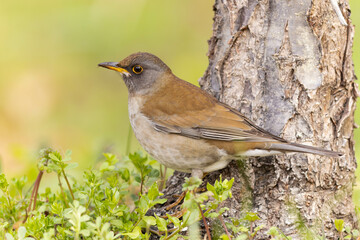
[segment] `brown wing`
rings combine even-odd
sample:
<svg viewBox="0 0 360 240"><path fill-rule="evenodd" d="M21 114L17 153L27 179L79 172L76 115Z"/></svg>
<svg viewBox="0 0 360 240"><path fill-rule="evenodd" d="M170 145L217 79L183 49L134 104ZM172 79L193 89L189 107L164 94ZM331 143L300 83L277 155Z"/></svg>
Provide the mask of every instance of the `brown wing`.
<svg viewBox="0 0 360 240"><path fill-rule="evenodd" d="M163 85L163 90L152 96L157 101L147 101L144 105L142 112L152 120L156 130L169 133L182 135L187 137L212 140L223 141L263 142L286 142L286 141L258 127L239 112L221 103L201 89L182 80L172 81L167 80L167 83ZM176 87L168 85L172 85L176 84Z"/></svg>
<svg viewBox="0 0 360 240"><path fill-rule="evenodd" d="M165 117L150 119L154 122L154 126L156 130L170 133L183 135L188 137L224 141L235 141L258 142L277 141L286 142L286 141L269 133L253 124L250 120L241 115L233 109L229 109L219 104L218 104L211 108L193 112L189 112L183 115L169 115Z"/></svg>

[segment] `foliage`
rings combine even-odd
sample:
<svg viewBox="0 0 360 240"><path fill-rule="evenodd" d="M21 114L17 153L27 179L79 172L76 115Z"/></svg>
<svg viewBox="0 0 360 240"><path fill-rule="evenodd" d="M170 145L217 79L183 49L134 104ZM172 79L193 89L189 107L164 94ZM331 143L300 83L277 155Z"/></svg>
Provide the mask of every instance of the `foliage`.
<svg viewBox="0 0 360 240"><path fill-rule="evenodd" d="M345 224L344 220L340 219L335 219L334 222L335 227L339 234L339 238L340 240L349 239L358 239L358 238L360 235L359 231L355 229L351 229L351 227L346 225Z"/></svg>
<svg viewBox="0 0 360 240"><path fill-rule="evenodd" d="M205 218L210 221L219 222L223 232L219 239L254 239L261 230L273 239L282 240L291 238L282 233L280 229L271 226L266 232L263 225L258 224L259 216L255 213L249 212L239 219L231 218L224 219L223 215L230 209L221 206L232 197L231 188L235 179L225 179L219 178L213 185L207 183L207 191L198 193L202 180L195 178L186 179L183 188L186 193L182 207L182 215L167 216L149 215L149 211L156 205L165 203L166 199L162 198L158 188L159 170L152 167L153 161L139 153L129 154L128 160L135 168L130 171L115 155L108 153L104 154L104 159L96 169L89 169L83 172L83 176L81 180L72 177L66 172L70 169L76 167L76 163L71 162L71 152L67 151L64 156L58 152L51 149L45 149L40 152L38 165L39 175L32 187L32 194L24 189L28 185L27 178L23 177L8 181L4 174L0 174L0 239L12 240L53 239L150 239L152 235L158 235L159 239L165 240L182 238L200 239L200 232L199 221ZM44 192L38 194L38 187L43 173L55 173L58 177L59 190L52 188L46 188ZM339 234L340 239L350 239L358 236L359 232L346 226L343 220L338 219L333 222Z"/></svg>

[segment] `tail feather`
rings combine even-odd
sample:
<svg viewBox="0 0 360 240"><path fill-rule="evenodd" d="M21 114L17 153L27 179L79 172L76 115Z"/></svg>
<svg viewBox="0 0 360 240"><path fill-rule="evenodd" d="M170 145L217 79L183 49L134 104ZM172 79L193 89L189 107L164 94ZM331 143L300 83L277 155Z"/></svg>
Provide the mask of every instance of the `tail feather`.
<svg viewBox="0 0 360 240"><path fill-rule="evenodd" d="M273 143L270 148L272 150L276 150L286 152L295 152L308 153L321 155L333 157L338 157L343 155L343 153L324 149L306 145L294 143Z"/></svg>

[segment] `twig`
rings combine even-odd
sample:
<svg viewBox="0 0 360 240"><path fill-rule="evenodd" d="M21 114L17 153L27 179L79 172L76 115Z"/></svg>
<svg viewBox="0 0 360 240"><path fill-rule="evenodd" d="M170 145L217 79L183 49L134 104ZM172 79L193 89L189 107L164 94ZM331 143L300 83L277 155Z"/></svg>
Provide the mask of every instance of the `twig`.
<svg viewBox="0 0 360 240"><path fill-rule="evenodd" d="M199 209L202 216L202 217L204 224L207 234L209 240L211 240L211 236L209 228L203 213L201 207L199 203L197 203Z"/></svg>
<svg viewBox="0 0 360 240"><path fill-rule="evenodd" d="M224 220L221 214L218 216L218 217L222 224L229 239L230 240L231 240L231 234L229 233L224 221Z"/></svg>
<svg viewBox="0 0 360 240"><path fill-rule="evenodd" d="M29 206L27 211L30 212L31 210L31 205L33 205L32 211L33 210L34 210L36 206L37 196L40 183L43 173L43 171L40 171L34 184L34 186L31 196Z"/></svg>

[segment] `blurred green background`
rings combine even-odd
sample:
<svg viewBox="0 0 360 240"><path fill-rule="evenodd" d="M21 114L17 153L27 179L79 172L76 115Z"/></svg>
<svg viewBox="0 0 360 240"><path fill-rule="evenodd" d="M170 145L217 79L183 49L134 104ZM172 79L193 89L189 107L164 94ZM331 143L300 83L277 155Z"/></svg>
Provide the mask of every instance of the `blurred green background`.
<svg viewBox="0 0 360 240"><path fill-rule="evenodd" d="M36 174L36 162L39 149L44 146L51 146L63 152L67 149L73 150L73 159L81 164L79 169L91 168L97 159L102 158L102 153L109 151L124 156L129 126L127 111L127 90L120 77L115 73L97 67L97 63L108 61L118 61L131 53L138 51L148 51L161 57L172 69L175 74L194 83L203 75L208 63L206 54L208 49L207 41L212 33L213 1L205 0L130 0L53 0L11 1L1 0L0 12L0 161L2 170L8 177L26 174L32 176ZM360 4L359 0L350 0L354 25L360 24ZM354 59L357 75L359 75L360 57L360 38L357 33L354 45ZM131 144L131 151L139 150L139 146L133 137ZM356 142L358 159L359 158L360 140ZM356 114L357 123L360 124L360 110ZM355 139L360 139L360 131L357 129ZM359 192L355 189L355 195Z"/></svg>

